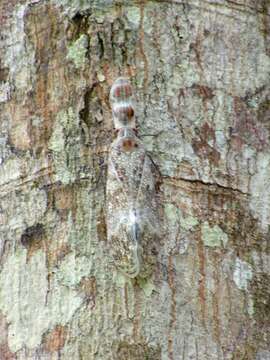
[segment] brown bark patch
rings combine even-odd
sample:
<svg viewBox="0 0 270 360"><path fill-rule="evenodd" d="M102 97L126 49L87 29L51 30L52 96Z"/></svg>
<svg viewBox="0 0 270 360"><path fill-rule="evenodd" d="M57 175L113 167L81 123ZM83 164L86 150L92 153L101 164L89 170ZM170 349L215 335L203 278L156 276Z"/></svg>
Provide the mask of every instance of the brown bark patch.
<svg viewBox="0 0 270 360"><path fill-rule="evenodd" d="M85 296L87 302L90 308L92 309L95 307L97 292L97 287L96 278L93 276L92 276L88 278L85 277L81 280L80 285L82 292Z"/></svg>
<svg viewBox="0 0 270 360"><path fill-rule="evenodd" d="M185 160L182 160L177 167L177 174L179 174L179 176L184 174L186 177L191 178L195 178L196 176L195 170L194 169L192 165L192 164Z"/></svg>
<svg viewBox="0 0 270 360"><path fill-rule="evenodd" d="M73 201L74 203L74 193L73 195L74 190L72 187L68 186L63 186L65 187L60 187L60 188L54 191L54 204L56 209L61 211L62 210L69 210L73 208L74 206Z"/></svg>
<svg viewBox="0 0 270 360"><path fill-rule="evenodd" d="M64 107L68 100L65 73L65 54L64 41L59 41L59 38L64 40L64 30L63 23L59 20L58 13L53 6L39 3L28 6L24 18L24 28L26 36L25 41L29 46L35 57L35 63L32 68L28 67L32 72L29 87L22 92L18 91L12 94L12 99L7 105L7 112L11 114L11 119L10 144L16 150L29 150L36 154L41 153L50 137L54 118L58 111ZM2 68L0 78L5 78L7 75L7 70ZM3 5L3 14L9 11L8 6ZM11 3L10 8L19 1L8 1ZM0 22L2 13L0 4Z"/></svg>
<svg viewBox="0 0 270 360"><path fill-rule="evenodd" d="M217 166L220 158L220 154L215 148L211 146L208 142L211 141L215 142L215 134L214 129L211 128L207 122L206 121L198 132L198 136L199 138L193 140L192 145L193 149L200 158L207 159L214 165Z"/></svg>
<svg viewBox="0 0 270 360"><path fill-rule="evenodd" d="M52 208L60 214L62 219L66 219L70 211L71 211L73 219L77 218L76 217L77 209L77 199L76 195L78 191L79 184L63 185L59 183L56 183L51 186L47 188L48 208Z"/></svg>
<svg viewBox="0 0 270 360"><path fill-rule="evenodd" d="M261 123L270 133L270 120L269 122L270 116L270 98L267 98L259 105L257 115L258 122ZM268 139L269 141L269 137L268 135Z"/></svg>
<svg viewBox="0 0 270 360"><path fill-rule="evenodd" d="M136 340L140 338L140 327L142 314L141 311L141 300L140 293L138 290L138 286L135 290L134 297L134 312L135 314L133 322L133 339L137 339Z"/></svg>
<svg viewBox="0 0 270 360"><path fill-rule="evenodd" d="M113 358L115 360L149 360L161 360L161 352L160 348L151 347L144 343L140 344L131 344L127 342L123 341L118 344L117 348L116 353Z"/></svg>
<svg viewBox="0 0 270 360"><path fill-rule="evenodd" d="M21 241L22 245L26 247L30 247L34 241L35 242L36 242L40 240L44 234L44 228L43 224L37 223L36 225L29 227L25 230L21 237Z"/></svg>
<svg viewBox="0 0 270 360"><path fill-rule="evenodd" d="M206 275L205 271L206 265L206 259L204 250L204 246L203 242L201 238L201 234L199 232L198 237L197 248L198 252L199 268L199 272L200 274L198 291L199 299L199 303L201 311L201 316L203 325L205 326L206 314L206 283L205 285L206 279Z"/></svg>
<svg viewBox="0 0 270 360"><path fill-rule="evenodd" d="M213 324L214 336L216 341L220 346L221 342L221 333L220 328L221 330L220 317L220 303L221 299L220 284L219 267L218 265L219 257L217 254L213 254L213 261L215 266L215 270L213 275L215 286L215 290L213 294L212 295L212 300Z"/></svg>
<svg viewBox="0 0 270 360"><path fill-rule="evenodd" d="M106 241L107 239L107 229L106 224L105 215L103 210L101 210L97 220L97 230L98 236L100 241Z"/></svg>
<svg viewBox="0 0 270 360"><path fill-rule="evenodd" d="M195 84L191 87L195 90L195 94L196 94L201 97L204 101L207 100L211 100L215 95L213 89L210 88L210 87L198 84Z"/></svg>
<svg viewBox="0 0 270 360"><path fill-rule="evenodd" d="M248 108L243 99L238 97L234 97L234 114L235 118L233 127L231 129L231 144L234 149L240 151L243 145L246 144L253 147L258 150L263 150L267 146L268 140L269 135L267 130L261 123L257 121L257 114L253 111ZM260 109L263 110L263 107Z"/></svg>
<svg viewBox="0 0 270 360"><path fill-rule="evenodd" d="M254 302L254 307L255 317L258 322L262 326L266 326L268 329L268 335L269 333L268 339L270 344L270 275L263 273L257 273L252 282L252 291Z"/></svg>
<svg viewBox="0 0 270 360"><path fill-rule="evenodd" d="M9 136L9 142L12 149L22 151L28 150L31 146L31 141L29 131L30 124L29 121L29 113L26 109L20 108L20 111L17 110L17 104L15 107L13 103L9 105L9 111L11 114L12 124Z"/></svg>
<svg viewBox="0 0 270 360"><path fill-rule="evenodd" d="M0 63L0 82L5 82L7 80L9 72L9 69L5 67L2 67L1 65L1 61Z"/></svg>
<svg viewBox="0 0 270 360"><path fill-rule="evenodd" d="M170 360L173 360L173 342L174 336L173 331L175 327L176 321L176 288L174 280L174 270L173 259L171 255L169 256L168 265L168 281L171 292L171 316L169 326L168 347L168 355Z"/></svg>
<svg viewBox="0 0 270 360"><path fill-rule="evenodd" d="M250 345L245 345L245 349L241 348L236 350L233 354L232 360L254 360L255 353L254 352L254 347Z"/></svg>
<svg viewBox="0 0 270 360"><path fill-rule="evenodd" d="M45 351L49 352L53 352L58 351L62 349L65 343L67 335L67 330L66 326L58 325L50 332L48 333L44 336L43 344Z"/></svg>
<svg viewBox="0 0 270 360"><path fill-rule="evenodd" d="M0 360L14 360L16 359L16 355L10 351L10 350L7 343L0 343Z"/></svg>
<svg viewBox="0 0 270 360"><path fill-rule="evenodd" d="M16 358L15 354L10 351L8 344L8 325L5 316L0 313L0 360L15 360Z"/></svg>
<svg viewBox="0 0 270 360"><path fill-rule="evenodd" d="M9 20L10 16L10 15L13 11L14 7L17 5L18 1L16 0L2 0L0 3L0 23L1 27Z"/></svg>
<svg viewBox="0 0 270 360"><path fill-rule="evenodd" d="M56 249L54 247L53 251L49 250L47 253L48 265L49 263L50 267L57 266L65 257L71 251L70 246L68 243L61 243L63 244L59 244Z"/></svg>
<svg viewBox="0 0 270 360"><path fill-rule="evenodd" d="M265 44L266 55L270 56L270 30L269 11L269 1L267 0L262 0L262 28L261 30L264 38ZM256 4L257 6L257 1Z"/></svg>
<svg viewBox="0 0 270 360"><path fill-rule="evenodd" d="M64 42L58 40L64 37L64 28L59 18L58 13L52 5L46 4L37 4L29 8L25 18L25 27L28 41L32 44L35 52L36 81L33 85L33 89L25 102L25 106L30 116L34 114L41 119L40 123L35 129L31 127L31 147L34 148L44 146L50 138L54 117L60 109L63 109L68 99L68 89L65 76L66 63L65 56L66 54ZM59 90L59 84L61 84L61 93Z"/></svg>
<svg viewBox="0 0 270 360"><path fill-rule="evenodd" d="M43 224L39 223L27 228L26 229L21 236L21 243L27 250L27 258L29 259L33 253L42 248L43 241L45 238L45 230Z"/></svg>

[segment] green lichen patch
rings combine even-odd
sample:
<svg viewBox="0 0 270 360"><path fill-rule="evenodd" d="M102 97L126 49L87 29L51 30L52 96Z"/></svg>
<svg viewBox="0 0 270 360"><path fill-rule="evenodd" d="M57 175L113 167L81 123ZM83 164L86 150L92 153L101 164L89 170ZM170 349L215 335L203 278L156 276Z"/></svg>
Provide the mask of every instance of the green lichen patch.
<svg viewBox="0 0 270 360"><path fill-rule="evenodd" d="M127 18L131 26L136 29L137 28L139 28L141 19L140 9L139 7L131 6L132 7L128 7L126 13Z"/></svg>
<svg viewBox="0 0 270 360"><path fill-rule="evenodd" d="M87 57L86 57L88 49L89 43L89 39L87 35L83 34L77 39L77 40L68 47L67 59L72 61L77 69L83 68L86 65L87 61Z"/></svg>
<svg viewBox="0 0 270 360"><path fill-rule="evenodd" d="M59 268L59 270L57 273L57 277L60 282L65 285L71 287L78 285L83 277L87 277L91 274L92 264L90 259L84 256L76 257L74 252L66 255Z"/></svg>
<svg viewBox="0 0 270 360"><path fill-rule="evenodd" d="M228 241L228 235L222 231L222 230L218 225L214 225L212 228L207 221L202 224L201 230L202 232L202 239L204 243L205 246L212 247L221 247L223 246L225 248Z"/></svg>
<svg viewBox="0 0 270 360"><path fill-rule="evenodd" d="M153 292L156 288L154 284L151 280L152 279L138 278L138 283L140 287L143 291L146 297L150 297Z"/></svg>
<svg viewBox="0 0 270 360"><path fill-rule="evenodd" d="M57 122L50 139L49 146L48 145L49 150L50 150L56 153L59 153L64 150L65 144L65 140L63 130L63 126L61 120L60 120L58 124L58 119L61 119L60 116L57 118Z"/></svg>
<svg viewBox="0 0 270 360"><path fill-rule="evenodd" d="M77 159L80 146L80 140L79 117L77 116L72 108L69 108L58 113L56 117L56 121L51 137L49 141L48 147L51 151L53 155L53 162L55 170L55 181L59 181L64 184L67 184L75 180L76 176L76 171L78 163Z"/></svg>
<svg viewBox="0 0 270 360"><path fill-rule="evenodd" d="M186 217L182 217L180 221L180 224L183 229L188 231L194 229L199 223L198 219L192 216L188 216Z"/></svg>
<svg viewBox="0 0 270 360"><path fill-rule="evenodd" d="M180 211L175 205L171 204L166 204L164 208L166 217L169 223L169 224L174 226L178 223L180 219L180 215L181 213Z"/></svg>
<svg viewBox="0 0 270 360"><path fill-rule="evenodd" d="M115 271L113 275L113 280L117 287L122 288L124 288L126 284L127 284L132 287L133 285L133 280L127 277L123 274L118 271Z"/></svg>

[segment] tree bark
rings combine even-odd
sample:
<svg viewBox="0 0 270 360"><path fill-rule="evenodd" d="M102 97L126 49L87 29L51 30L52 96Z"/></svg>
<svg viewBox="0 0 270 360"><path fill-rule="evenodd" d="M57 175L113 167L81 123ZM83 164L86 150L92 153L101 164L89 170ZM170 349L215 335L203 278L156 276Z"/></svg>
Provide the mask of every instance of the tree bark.
<svg viewBox="0 0 270 360"><path fill-rule="evenodd" d="M1 0L0 5L0 195L0 359L123 360L192 360L263 360L270 359L270 124L270 5L268 0L165 1L69 0ZM163 235L157 246L157 261L152 275L145 279L128 279L115 270L106 236L105 197L108 150L115 136L108 95L112 83L119 76L129 76L135 91L138 134L160 173L160 189L158 195L164 213L160 229Z"/></svg>

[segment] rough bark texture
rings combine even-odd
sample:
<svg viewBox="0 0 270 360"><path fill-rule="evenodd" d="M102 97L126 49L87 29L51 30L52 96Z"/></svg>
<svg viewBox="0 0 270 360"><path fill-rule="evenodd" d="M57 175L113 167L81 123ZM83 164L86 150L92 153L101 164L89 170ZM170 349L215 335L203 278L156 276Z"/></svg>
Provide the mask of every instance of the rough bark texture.
<svg viewBox="0 0 270 360"><path fill-rule="evenodd" d="M165 1L61 0L0 0L0 195L0 360L50 359L141 360L216 360L265 360L270 359L270 127L270 6L268 0L172 0ZM164 235L158 247L157 264L152 277L145 280L128 280L116 272L109 254L104 216L108 149L114 137L112 120L108 97L110 86L119 75L129 75L136 91L139 135L161 174L160 198L164 213L162 228Z"/></svg>

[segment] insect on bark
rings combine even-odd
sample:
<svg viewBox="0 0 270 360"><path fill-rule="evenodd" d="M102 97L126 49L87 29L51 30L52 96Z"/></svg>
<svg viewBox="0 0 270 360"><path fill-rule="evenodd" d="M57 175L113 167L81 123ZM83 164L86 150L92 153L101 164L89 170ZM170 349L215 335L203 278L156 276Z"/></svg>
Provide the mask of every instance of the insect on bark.
<svg viewBox="0 0 270 360"><path fill-rule="evenodd" d="M108 240L113 260L117 269L129 277L133 278L137 276L146 277L151 273L156 260L156 244L159 234L158 205L156 194L156 169L146 152L142 143L136 135L131 85L127 79L119 78L114 83L111 90L110 97L115 127L117 131L117 138L110 146L106 194L107 203L106 216Z"/></svg>

